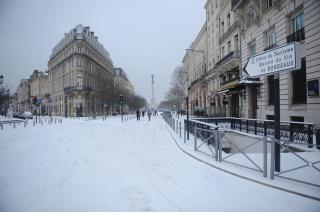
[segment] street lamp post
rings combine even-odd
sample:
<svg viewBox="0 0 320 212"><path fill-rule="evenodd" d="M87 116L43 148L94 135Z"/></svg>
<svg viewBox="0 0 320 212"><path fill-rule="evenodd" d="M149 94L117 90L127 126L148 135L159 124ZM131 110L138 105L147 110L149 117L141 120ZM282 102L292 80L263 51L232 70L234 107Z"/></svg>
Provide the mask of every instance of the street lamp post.
<svg viewBox="0 0 320 212"><path fill-rule="evenodd" d="M121 122L123 122L123 96L124 95L120 94L120 106L121 118Z"/></svg>
<svg viewBox="0 0 320 212"><path fill-rule="evenodd" d="M1 107L0 108L1 112L0 110L1 115L3 115L2 111L3 113L2 106L2 95L0 90L0 105ZM4 78L2 74L0 76L0 89L2 89L3 78Z"/></svg>

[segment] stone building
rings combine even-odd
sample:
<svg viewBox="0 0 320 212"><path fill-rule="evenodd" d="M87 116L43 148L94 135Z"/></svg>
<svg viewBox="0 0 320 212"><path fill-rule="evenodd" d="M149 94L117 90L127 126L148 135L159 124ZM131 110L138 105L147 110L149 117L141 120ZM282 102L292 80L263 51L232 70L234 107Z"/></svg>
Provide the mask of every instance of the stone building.
<svg viewBox="0 0 320 212"><path fill-rule="evenodd" d="M232 0L232 9L237 15L241 28L242 39L241 42L241 54L242 66L244 66L250 57L256 54L293 42L298 42L301 47L301 70L287 71L280 72L280 90L281 120L288 121L311 122L320 125L320 98L319 93L320 63L320 38L319 34L320 26L320 1L312 0L288 0L284 1L276 0L258 0L254 1L244 0ZM259 77L259 83L255 84L246 84L242 91L243 105L242 116L247 118L270 119L274 119L273 92L273 75L269 75ZM242 73L244 77L247 75Z"/></svg>
<svg viewBox="0 0 320 212"><path fill-rule="evenodd" d="M293 71L284 71L280 73L280 89L281 121L300 121L316 123L318 128L320 123L320 98L319 94L320 72L320 1L314 0L210 0L205 3L206 17L206 23L193 43L191 48L198 44L200 34L206 44L203 48L207 54L205 62L207 70L203 76L199 77L196 67L199 62L192 59L190 51L183 58L183 67L189 72L189 97L192 101L192 105L198 106L204 103L207 115L212 116L229 116L246 118L269 119L274 119L273 92L273 74L254 78L250 77L243 70L250 57L296 41L301 47L300 55L301 69ZM201 98L202 94L206 94L205 98ZM199 92L199 86L201 90L206 92ZM194 114L192 108L190 113Z"/></svg>
<svg viewBox="0 0 320 212"><path fill-rule="evenodd" d="M114 79L113 64L108 52L98 41L98 39L90 29L81 25L78 25L69 32L66 33L62 39L53 49L48 63L49 85L49 90L51 101L52 112L54 115L75 116L85 116L103 114L103 103L107 101L111 94Z"/></svg>
<svg viewBox="0 0 320 212"><path fill-rule="evenodd" d="M237 18L231 9L232 4L231 0L220 1L218 0L208 0L205 6L206 11L206 15L208 46L208 66L209 70L205 79L208 92L207 93L207 114L213 116L229 116L238 117L240 116L239 109L240 105L239 98L239 92L232 91L240 77L240 42L241 38L239 32L239 24Z"/></svg>
<svg viewBox="0 0 320 212"><path fill-rule="evenodd" d="M48 111L48 99L49 95L48 86L48 75L47 73L36 70L35 69L33 73L30 77L30 93L31 97L36 97L38 101L40 109L41 114L46 114Z"/></svg>
<svg viewBox="0 0 320 212"><path fill-rule="evenodd" d="M28 79L22 79L19 84L17 90L17 102L15 107L19 113L20 112L31 111L31 98L30 80Z"/></svg>
<svg viewBox="0 0 320 212"><path fill-rule="evenodd" d="M206 24L204 24L201 29L195 40L187 51L184 59L185 63L189 63L182 66L189 69L185 70L189 74L188 81L189 79L188 85L189 107L193 116L195 114L200 115L204 115L206 107L206 86L203 80L205 75L207 71L207 65L206 61L207 55L207 31Z"/></svg>
<svg viewBox="0 0 320 212"><path fill-rule="evenodd" d="M115 76L114 80L114 84L116 87L120 87L126 91L130 94L133 94L134 92L134 88L129 79L125 71L121 68L114 68L114 76Z"/></svg>

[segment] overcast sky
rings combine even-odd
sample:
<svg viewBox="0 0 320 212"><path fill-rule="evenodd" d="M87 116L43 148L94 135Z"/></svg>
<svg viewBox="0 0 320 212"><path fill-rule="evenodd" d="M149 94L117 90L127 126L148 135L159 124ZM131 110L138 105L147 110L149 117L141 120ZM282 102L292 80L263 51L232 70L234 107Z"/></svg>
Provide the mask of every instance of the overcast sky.
<svg viewBox="0 0 320 212"><path fill-rule="evenodd" d="M171 74L175 67L180 64L185 52L200 30L205 20L205 12L203 8L206 0L79 0L0 0L0 74L4 75L6 81L9 85L11 90L15 91L20 79L27 78L31 75L33 70L47 70L47 63L53 47L59 42L67 31L79 24L89 26L110 54L115 67L122 67L127 73L130 80L134 86L136 93L142 95L150 102L151 92L151 74L155 74L155 97L157 102L161 101L169 85Z"/></svg>

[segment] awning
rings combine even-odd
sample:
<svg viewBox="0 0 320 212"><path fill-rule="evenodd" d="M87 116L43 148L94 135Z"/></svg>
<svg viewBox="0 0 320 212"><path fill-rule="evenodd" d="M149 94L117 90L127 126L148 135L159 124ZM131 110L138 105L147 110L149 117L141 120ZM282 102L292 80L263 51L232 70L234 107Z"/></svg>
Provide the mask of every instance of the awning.
<svg viewBox="0 0 320 212"><path fill-rule="evenodd" d="M259 78L244 77L240 79L238 83L240 85L251 85L249 84L254 85L259 85L263 83L261 83Z"/></svg>
<svg viewBox="0 0 320 212"><path fill-rule="evenodd" d="M224 94L228 92L229 90L230 89L226 89L222 90L216 93L219 94Z"/></svg>

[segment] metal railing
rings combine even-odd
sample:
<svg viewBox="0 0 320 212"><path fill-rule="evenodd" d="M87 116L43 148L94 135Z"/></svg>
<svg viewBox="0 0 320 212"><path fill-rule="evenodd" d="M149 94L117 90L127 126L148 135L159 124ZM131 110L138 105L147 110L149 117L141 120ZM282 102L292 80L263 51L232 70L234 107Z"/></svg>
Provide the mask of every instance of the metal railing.
<svg viewBox="0 0 320 212"><path fill-rule="evenodd" d="M250 119L227 117L221 117L217 118L196 118L195 120L201 121L203 122L212 123L218 126L226 129L230 129L251 134L266 136L274 138L274 122L275 121L271 120ZM313 144L314 127L314 123L299 122L281 121L280 130L280 140L293 142L296 143Z"/></svg>
<svg viewBox="0 0 320 212"><path fill-rule="evenodd" d="M287 43L290 43L296 41L298 42L305 39L305 32L304 28L301 29L293 33L288 36L287 37Z"/></svg>
<svg viewBox="0 0 320 212"><path fill-rule="evenodd" d="M222 125L227 126L231 126L231 124L227 117L219 126L214 123L210 123L197 120L189 120L189 132L187 132L187 121L184 119L184 143L186 143L186 134L189 133L193 135L193 150L213 157L218 162L222 163L224 162L255 171L261 173L263 177L268 177L268 162L270 169L269 175L272 180L276 177L285 179L318 187L320 187L320 161L317 155L319 150L315 149L320 147L320 144L298 143L294 143L287 140L276 140L265 135L257 136L251 136L244 134L237 135L237 133L229 128L223 129ZM281 148L280 164L282 170L278 172L275 171L275 144L279 144ZM171 117L167 117L167 123L175 129L175 120ZM232 138L232 134L245 137L240 145L239 141L240 137ZM229 147L234 149L230 152L226 151L225 145L229 145ZM303 173L299 175L294 174L295 171L302 171ZM310 145L313 147L312 151L307 150ZM315 173L308 174L311 168ZM294 160L295 159L301 162L300 164ZM252 149L256 150L253 154ZM270 160L267 159L269 154ZM249 128L245 127L246 131ZM241 157L246 159L240 159Z"/></svg>
<svg viewBox="0 0 320 212"><path fill-rule="evenodd" d="M240 51L232 51L226 55L222 58L215 64L217 67L222 65L226 63L230 60L234 58L240 59Z"/></svg>

